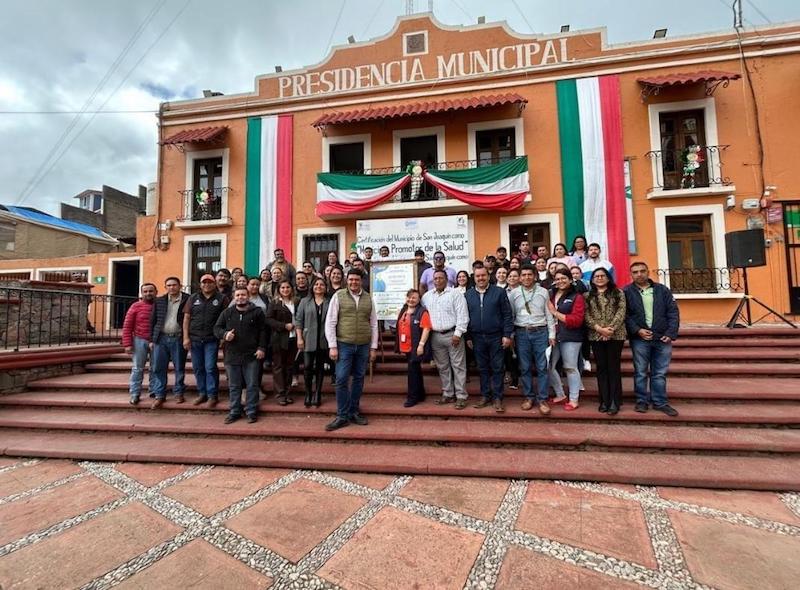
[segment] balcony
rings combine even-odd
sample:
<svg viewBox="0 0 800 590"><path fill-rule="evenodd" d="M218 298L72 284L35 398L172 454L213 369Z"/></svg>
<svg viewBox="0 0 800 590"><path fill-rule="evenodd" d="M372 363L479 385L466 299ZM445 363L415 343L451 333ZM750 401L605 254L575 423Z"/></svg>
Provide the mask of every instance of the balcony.
<svg viewBox="0 0 800 590"><path fill-rule="evenodd" d="M195 189L179 191L182 197L182 211L176 222L176 227L210 227L231 225L232 221L227 215L227 202L229 187L219 187L212 189Z"/></svg>
<svg viewBox="0 0 800 590"><path fill-rule="evenodd" d="M727 194L735 190L730 179L722 174L722 154L729 146L724 144L714 146L695 146L681 150L662 150L646 152L645 156L651 160L654 186L647 193L648 198L689 196L695 196L722 193Z"/></svg>
<svg viewBox="0 0 800 590"><path fill-rule="evenodd" d="M452 214L461 213L467 211L477 211L481 209L450 197L444 192L438 189L423 178L413 180L389 200L371 209L353 214L331 215L324 215L323 219L346 218L374 218L400 216L409 213L429 213ZM457 170L475 168L479 166L507 162L509 158L496 161L486 159L476 160L462 160L432 163L425 166L430 170ZM407 171L407 166L388 167L357 170L336 171L337 174L367 175L376 174L395 174ZM531 198L530 194L526 197L525 202L530 202ZM527 156L517 156L517 158L527 158Z"/></svg>
<svg viewBox="0 0 800 590"><path fill-rule="evenodd" d="M685 268L655 269L656 281L670 288L677 298L699 298L740 297L744 290L741 269L724 267L709 267L707 268Z"/></svg>

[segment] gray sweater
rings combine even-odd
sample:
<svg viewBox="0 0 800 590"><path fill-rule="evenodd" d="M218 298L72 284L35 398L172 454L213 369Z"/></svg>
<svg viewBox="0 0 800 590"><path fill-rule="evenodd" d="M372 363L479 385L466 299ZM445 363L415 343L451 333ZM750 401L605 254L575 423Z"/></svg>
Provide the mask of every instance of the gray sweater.
<svg viewBox="0 0 800 590"><path fill-rule="evenodd" d="M321 322L318 322L316 306L313 296L303 298L300 302L295 313L295 326L302 331L305 352L315 352L317 348L317 343L318 331L320 334L320 342L321 348L326 349L329 347L324 330L325 321L328 311L329 303L330 299L326 297L323 301Z"/></svg>

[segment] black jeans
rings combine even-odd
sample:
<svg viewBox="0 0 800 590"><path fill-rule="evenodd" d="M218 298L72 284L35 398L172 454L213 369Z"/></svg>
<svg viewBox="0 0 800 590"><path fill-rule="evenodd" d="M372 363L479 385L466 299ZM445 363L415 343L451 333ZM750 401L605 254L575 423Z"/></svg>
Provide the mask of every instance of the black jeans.
<svg viewBox="0 0 800 590"><path fill-rule="evenodd" d="M424 400L426 396L422 367L422 363L419 358L411 359L407 352L408 369L407 384L408 387L407 400L411 402L420 402Z"/></svg>
<svg viewBox="0 0 800 590"><path fill-rule="evenodd" d="M305 403L312 405L319 405L321 398L321 391L323 386L325 362L329 362L328 353L328 349L320 348L312 352L304 352L304 369Z"/></svg>
<svg viewBox="0 0 800 590"><path fill-rule="evenodd" d="M622 404L621 352L624 344L624 340L610 340L606 341L592 341L591 345L597 367L597 378L601 404L606 406L619 408Z"/></svg>

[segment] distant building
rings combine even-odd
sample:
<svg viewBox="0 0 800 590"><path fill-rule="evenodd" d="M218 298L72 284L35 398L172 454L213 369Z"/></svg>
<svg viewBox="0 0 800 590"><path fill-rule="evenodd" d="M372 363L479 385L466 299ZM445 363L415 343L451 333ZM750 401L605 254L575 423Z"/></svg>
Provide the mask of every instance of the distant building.
<svg viewBox="0 0 800 590"><path fill-rule="evenodd" d="M117 239L124 241L130 244L136 244L136 217L145 210L146 187L139 186L139 196L135 196L105 185L100 190L88 189L75 196L78 201L78 207L65 203L61 203L61 219L78 222L98 229Z"/></svg>
<svg viewBox="0 0 800 590"><path fill-rule="evenodd" d="M86 224L58 218L33 208L0 204L0 260L36 259L54 257L68 257L96 253L115 252L125 250L124 244L119 240L97 228Z"/></svg>

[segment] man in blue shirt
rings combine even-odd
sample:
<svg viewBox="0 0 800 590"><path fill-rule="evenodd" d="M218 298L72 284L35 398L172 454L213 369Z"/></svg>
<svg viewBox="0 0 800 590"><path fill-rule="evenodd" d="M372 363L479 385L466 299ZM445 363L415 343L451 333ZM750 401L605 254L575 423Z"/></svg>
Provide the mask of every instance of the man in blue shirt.
<svg viewBox="0 0 800 590"><path fill-rule="evenodd" d="M489 283L489 276L486 268L482 266L474 268L475 286L465 293L469 315L469 337L473 347L480 374L480 385L482 400L473 407L480 408L493 405L496 412L501 413L505 411L503 404L504 350L512 345L513 324L511 307L505 290Z"/></svg>

